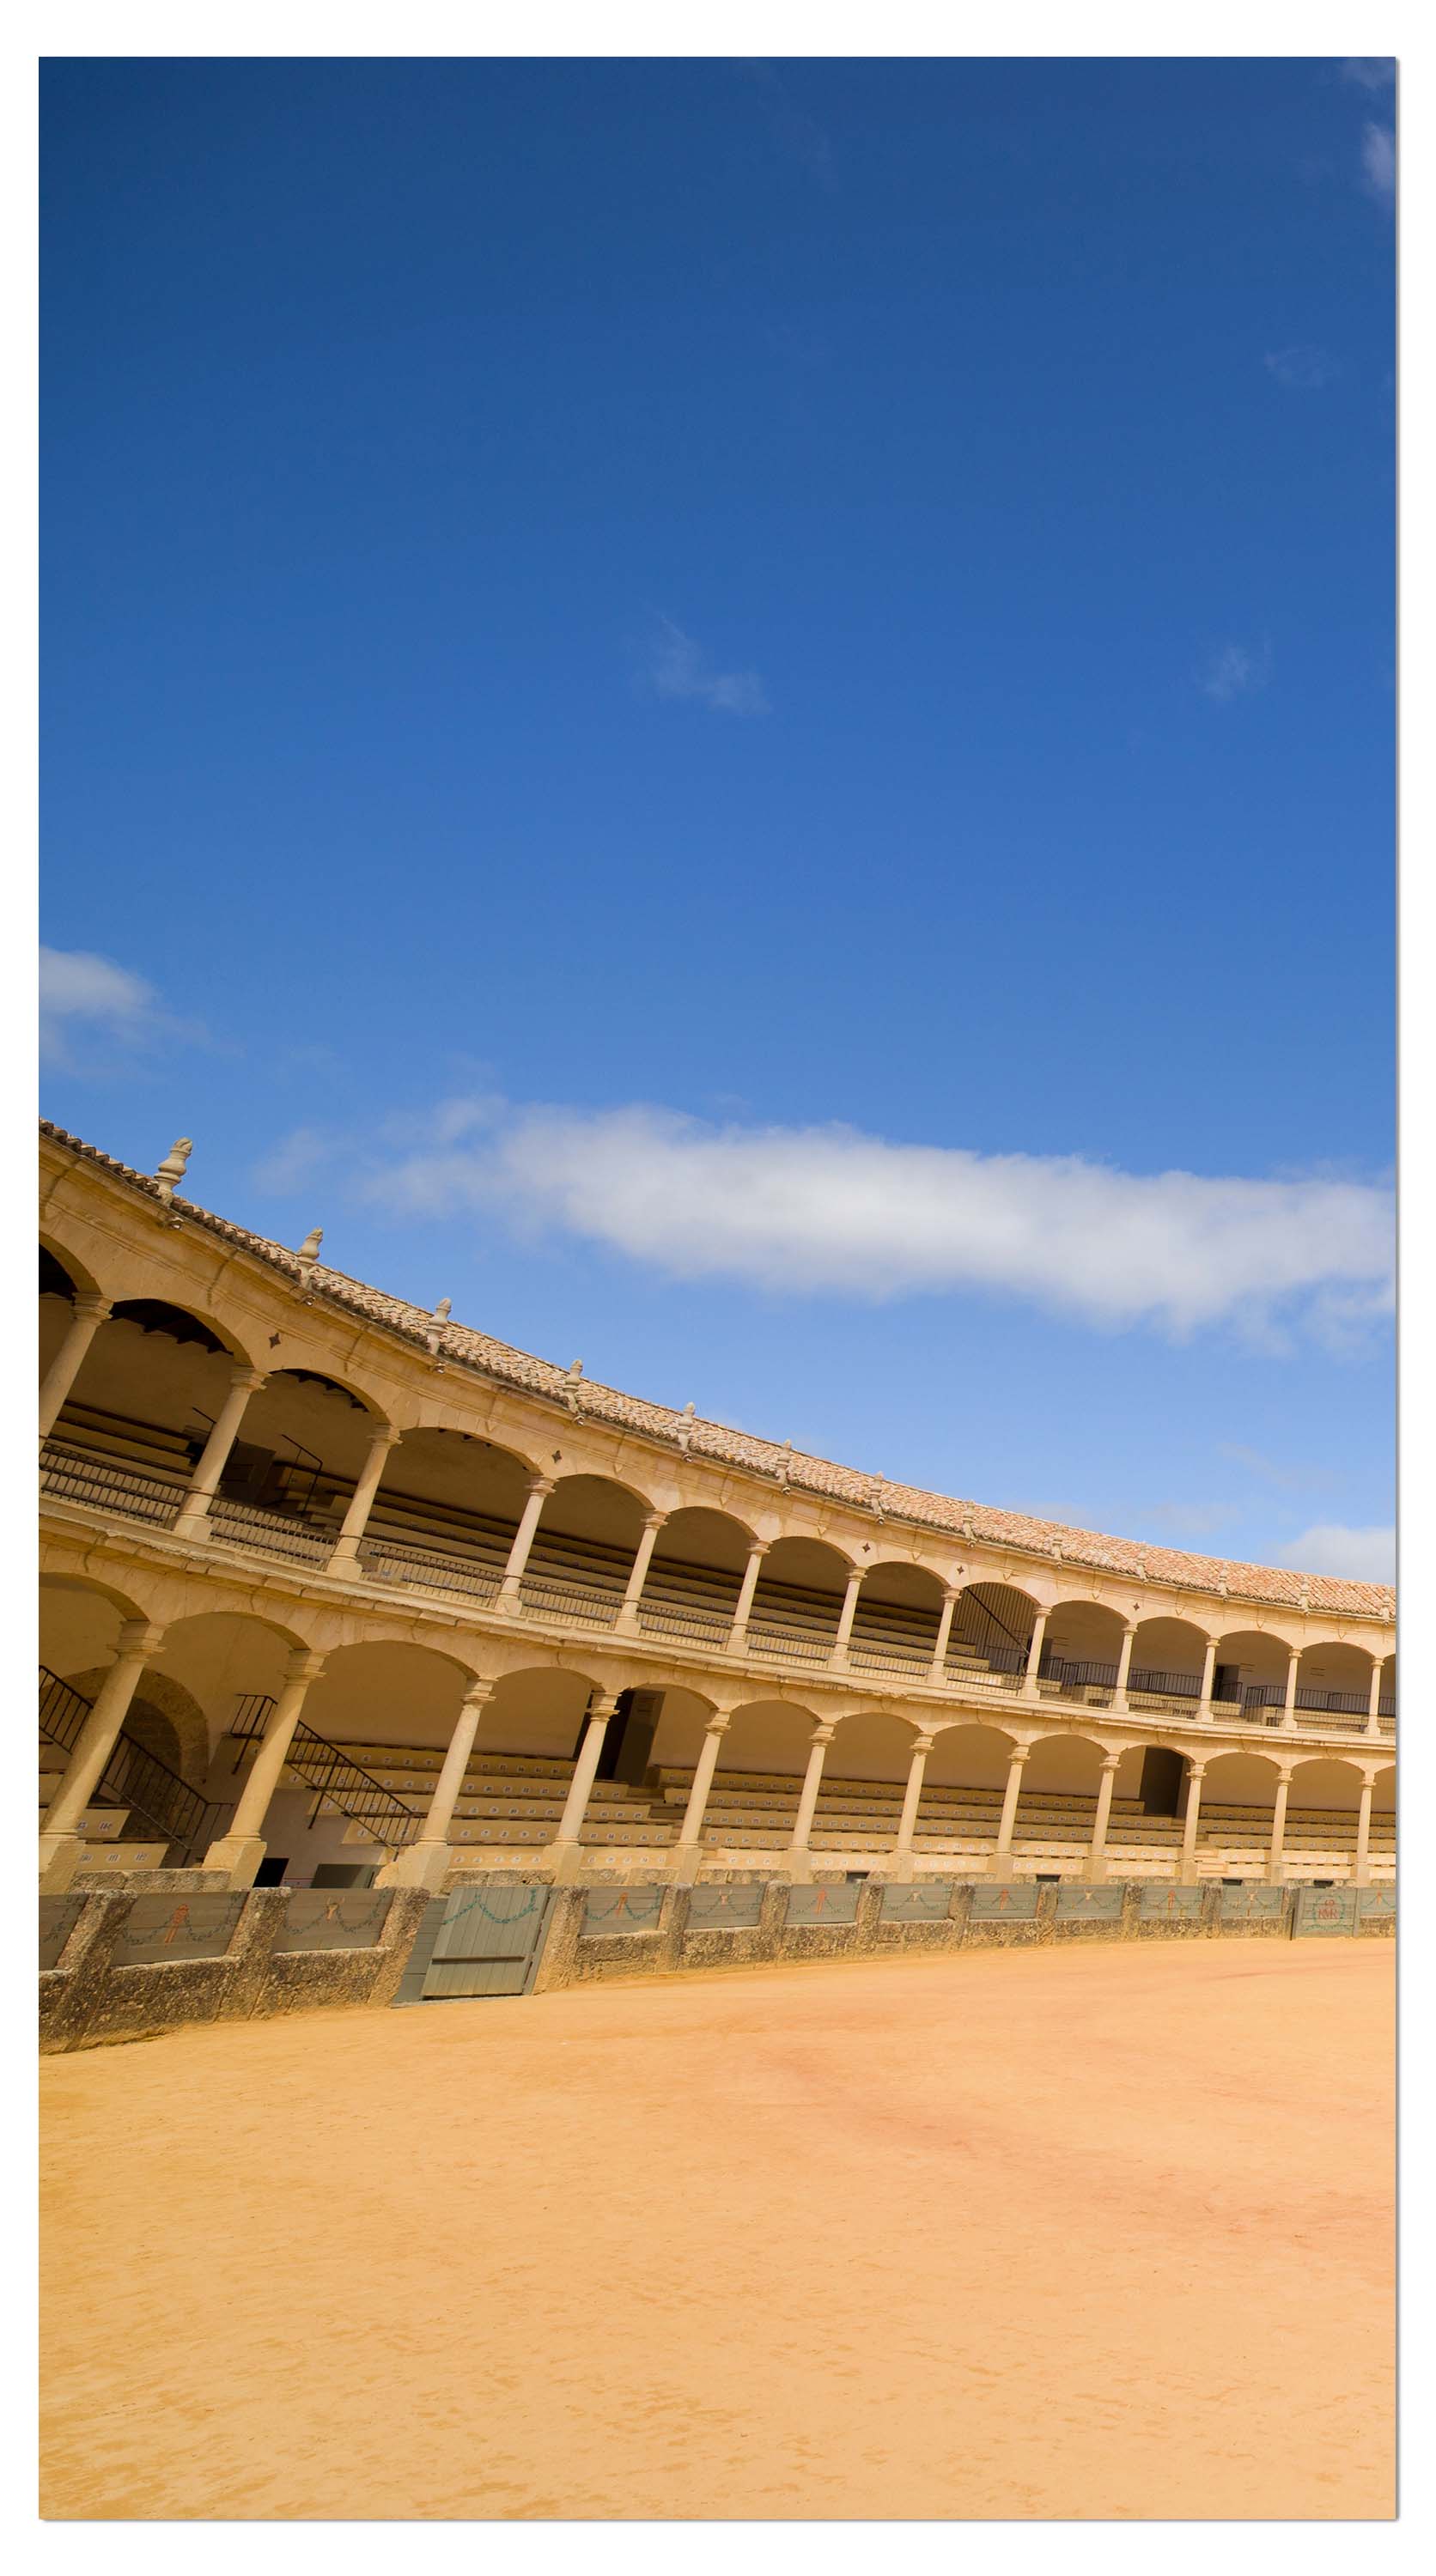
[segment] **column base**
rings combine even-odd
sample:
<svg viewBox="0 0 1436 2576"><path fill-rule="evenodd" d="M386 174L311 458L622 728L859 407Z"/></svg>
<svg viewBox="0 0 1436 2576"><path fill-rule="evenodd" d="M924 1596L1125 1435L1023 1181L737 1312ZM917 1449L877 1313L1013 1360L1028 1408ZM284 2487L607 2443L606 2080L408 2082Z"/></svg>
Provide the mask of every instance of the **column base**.
<svg viewBox="0 0 1436 2576"><path fill-rule="evenodd" d="M395 1859L378 1870L373 1883L377 1887L414 1887L438 1894L456 1858L456 1850L445 1841L421 1841L405 1848Z"/></svg>
<svg viewBox="0 0 1436 2576"><path fill-rule="evenodd" d="M232 1890L252 1888L267 1846L261 1837L228 1835L217 1840L206 1852L203 1865L206 1870L219 1870L225 1872L225 1885Z"/></svg>
<svg viewBox="0 0 1436 2576"><path fill-rule="evenodd" d="M577 1841L552 1844L545 1849L541 1856L551 1871L553 1884L557 1887L578 1884L583 1878L584 1849Z"/></svg>
<svg viewBox="0 0 1436 2576"><path fill-rule="evenodd" d="M47 1833L42 1831L39 1836L39 1886L41 1894L62 1894L68 1891L83 1860L83 1843L78 1833Z"/></svg>
<svg viewBox="0 0 1436 2576"><path fill-rule="evenodd" d="M704 1845L696 1843L676 1846L671 1854L668 1873L676 1885L691 1886L696 1882L700 1873L704 1856Z"/></svg>
<svg viewBox="0 0 1436 2576"><path fill-rule="evenodd" d="M1108 1860L1105 1852L1094 1859L1089 1858L1081 1874L1084 1884L1105 1884L1108 1877Z"/></svg>
<svg viewBox="0 0 1436 2576"><path fill-rule="evenodd" d="M355 1575L360 1571L357 1541L346 1542L341 1539L336 1544L329 1558L325 1561L324 1572L330 1576Z"/></svg>
<svg viewBox="0 0 1436 2576"><path fill-rule="evenodd" d="M182 1514L172 1526L171 1535L176 1538L191 1542L202 1542L213 1536L213 1525L206 1510L195 1514Z"/></svg>
<svg viewBox="0 0 1436 2576"><path fill-rule="evenodd" d="M813 1876L813 1864L810 1848L804 1847L789 1847L779 1858L781 1872L787 1883L795 1885L811 1884Z"/></svg>
<svg viewBox="0 0 1436 2576"><path fill-rule="evenodd" d="M1264 1874L1265 1882L1270 1885L1281 1886L1286 1883L1284 1862L1268 1863Z"/></svg>

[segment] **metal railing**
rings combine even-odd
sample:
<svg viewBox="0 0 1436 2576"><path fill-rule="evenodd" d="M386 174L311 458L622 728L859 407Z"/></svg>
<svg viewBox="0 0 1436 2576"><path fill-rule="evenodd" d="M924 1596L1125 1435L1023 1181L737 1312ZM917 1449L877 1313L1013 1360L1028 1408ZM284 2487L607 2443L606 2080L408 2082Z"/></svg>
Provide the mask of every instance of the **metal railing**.
<svg viewBox="0 0 1436 2576"><path fill-rule="evenodd" d="M359 1556L367 1575L376 1580L414 1585L426 1589L458 1592L488 1604L498 1596L501 1580L500 1572L469 1559L445 1554L404 1541L368 1537L360 1542Z"/></svg>
<svg viewBox="0 0 1436 2576"><path fill-rule="evenodd" d="M334 1549L337 1531L319 1532L284 1514L217 1494L210 1502L208 1516L217 1535L236 1538L263 1551L288 1556L314 1564L322 1563Z"/></svg>
<svg viewBox="0 0 1436 2576"><path fill-rule="evenodd" d="M801 1631L757 1626L751 1619L743 1645L748 1651L775 1659L811 1662L828 1662L834 1652L835 1634L805 1634Z"/></svg>
<svg viewBox="0 0 1436 2576"><path fill-rule="evenodd" d="M731 1631L733 1614L667 1601L660 1597L641 1600L637 1614L640 1631L663 1636L684 1637L716 1645L725 1643Z"/></svg>
<svg viewBox="0 0 1436 2576"><path fill-rule="evenodd" d="M42 1489L50 1495L167 1526L178 1516L185 1490L183 1485L105 1461L51 1440L40 1452L40 1477Z"/></svg>
<svg viewBox="0 0 1436 2576"><path fill-rule="evenodd" d="M196 1852L205 1850L214 1838L223 1809L219 1802L210 1802L123 1729L94 1793L94 1803L122 1806L142 1816L168 1845L179 1845L182 1865ZM64 1752L72 1752L94 1705L43 1665L39 1669L39 1731Z"/></svg>
<svg viewBox="0 0 1436 2576"><path fill-rule="evenodd" d="M311 1828L326 1805L369 1832L375 1842L397 1851L415 1836L422 1822L421 1816L338 1748L299 1721L296 1725L283 1765L313 1797L310 1819ZM260 1741L276 1702L271 1695L249 1695L240 1700L228 1734L241 1747Z"/></svg>
<svg viewBox="0 0 1436 2576"><path fill-rule="evenodd" d="M850 1639L847 1660L852 1668L858 1670L878 1670L885 1669L924 1673L930 1672L933 1658L931 1653L924 1654L918 1645L884 1641L867 1637Z"/></svg>
<svg viewBox="0 0 1436 2576"><path fill-rule="evenodd" d="M520 1605L526 1614L543 1618L577 1620L590 1625L610 1627L616 1619L623 1597L621 1592L602 1590L539 1575L524 1574L519 1586Z"/></svg>

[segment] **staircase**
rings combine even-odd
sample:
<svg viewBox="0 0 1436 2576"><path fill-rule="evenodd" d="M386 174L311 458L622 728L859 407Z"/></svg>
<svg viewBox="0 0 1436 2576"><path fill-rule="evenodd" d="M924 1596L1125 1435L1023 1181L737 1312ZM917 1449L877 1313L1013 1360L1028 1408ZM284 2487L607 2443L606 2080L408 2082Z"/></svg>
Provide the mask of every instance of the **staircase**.
<svg viewBox="0 0 1436 2576"><path fill-rule="evenodd" d="M222 1808L206 1799L123 1729L80 1827L86 1846L86 1866L157 1866L173 1846L176 1866L184 1866L200 1856L216 1835ZM55 1791L43 1795L47 1779L57 1788L64 1766L53 1761L53 1753L71 1754L94 1704L45 1667L40 1667L38 1704L43 1816ZM146 1834L159 1840L144 1846L154 1860L137 1858L135 1846ZM122 1859L116 1859L116 1844L127 1846Z"/></svg>
<svg viewBox="0 0 1436 2576"><path fill-rule="evenodd" d="M351 1827L362 1827L363 1838L396 1852L416 1836L422 1817L342 1749L300 1722L296 1726L285 1757L284 1770L313 1796L310 1825L326 1808L344 1816ZM252 1695L240 1700L229 1734L241 1749L234 1764L237 1771L244 1746L259 1742L276 1703L272 1696Z"/></svg>

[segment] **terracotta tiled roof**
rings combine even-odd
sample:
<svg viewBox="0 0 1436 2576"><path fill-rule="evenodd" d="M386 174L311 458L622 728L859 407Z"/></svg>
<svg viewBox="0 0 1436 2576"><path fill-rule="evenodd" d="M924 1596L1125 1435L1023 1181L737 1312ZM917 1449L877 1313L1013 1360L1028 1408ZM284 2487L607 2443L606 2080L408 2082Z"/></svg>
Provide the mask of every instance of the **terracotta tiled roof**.
<svg viewBox="0 0 1436 2576"><path fill-rule="evenodd" d="M582 1416L687 1448L688 1453L776 1479L790 1488L881 1511L888 1518L1112 1573L1263 1602L1322 1611L1392 1618L1396 1607L1393 1587L1197 1555L1039 1520L1030 1515L930 1493L839 1465L583 1379L577 1391ZM564 1402L572 1385L567 1371L451 1320L442 1327L444 1358L467 1364L486 1377ZM310 1290L427 1348L437 1328L429 1312L318 1263L309 1275ZM294 1251L177 1197L185 1216L301 1283L306 1271ZM40 1133L158 1201L158 1183L45 1120Z"/></svg>

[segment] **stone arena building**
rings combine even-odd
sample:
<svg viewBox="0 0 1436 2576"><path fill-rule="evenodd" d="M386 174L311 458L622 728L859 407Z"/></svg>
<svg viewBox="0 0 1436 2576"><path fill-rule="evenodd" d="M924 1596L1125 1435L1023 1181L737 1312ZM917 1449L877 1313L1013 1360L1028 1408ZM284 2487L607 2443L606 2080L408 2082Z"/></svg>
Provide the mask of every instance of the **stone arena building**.
<svg viewBox="0 0 1436 2576"><path fill-rule="evenodd" d="M1146 1547L883 1481L601 1386L325 1268L316 1234L294 1252L206 1212L179 1195L190 1147L182 1140L151 1178L44 1124L40 1150L41 1890L397 1886L439 1891L472 1878L605 1884L845 1877L1373 1884L1394 1875L1394 1598L1389 1589Z"/></svg>

